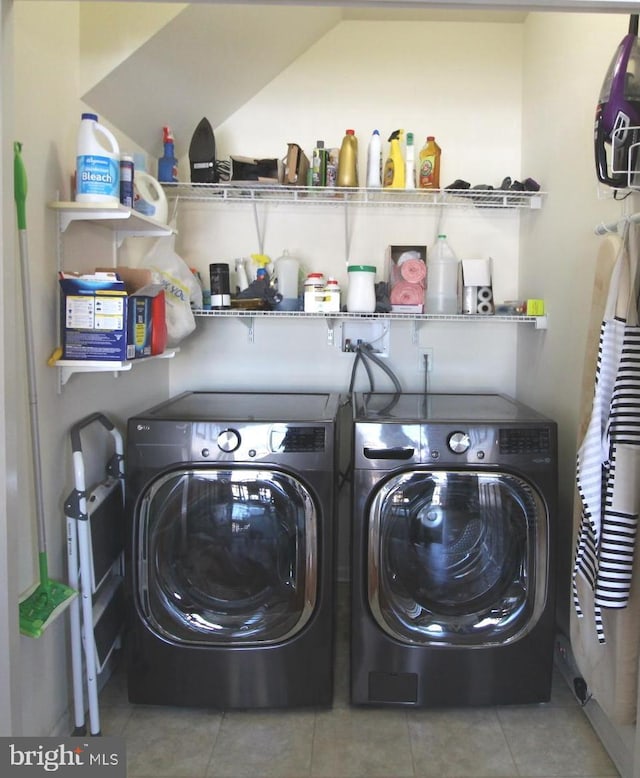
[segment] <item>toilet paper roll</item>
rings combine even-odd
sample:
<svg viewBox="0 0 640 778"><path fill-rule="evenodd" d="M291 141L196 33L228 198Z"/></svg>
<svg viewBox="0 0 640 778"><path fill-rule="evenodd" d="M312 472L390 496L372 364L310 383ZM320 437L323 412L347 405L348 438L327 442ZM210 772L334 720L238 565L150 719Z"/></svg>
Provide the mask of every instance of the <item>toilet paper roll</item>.
<svg viewBox="0 0 640 778"><path fill-rule="evenodd" d="M485 315L493 313L493 305L489 302L479 302L477 306L477 313Z"/></svg>
<svg viewBox="0 0 640 778"><path fill-rule="evenodd" d="M492 288L488 286L478 288L478 301L483 302L487 302L491 301L493 297L492 292Z"/></svg>

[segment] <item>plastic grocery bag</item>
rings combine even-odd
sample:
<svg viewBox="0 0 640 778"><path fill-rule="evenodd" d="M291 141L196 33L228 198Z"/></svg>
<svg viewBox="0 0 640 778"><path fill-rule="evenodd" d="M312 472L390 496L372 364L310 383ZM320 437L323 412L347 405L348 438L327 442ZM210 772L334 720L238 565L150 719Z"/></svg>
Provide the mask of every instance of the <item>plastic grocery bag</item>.
<svg viewBox="0 0 640 778"><path fill-rule="evenodd" d="M162 285L165 291L167 338L167 346L175 347L194 330L196 325L193 310L202 308L202 290L198 280L184 261L175 251L175 235L158 238L143 259L140 265L152 270L154 282Z"/></svg>

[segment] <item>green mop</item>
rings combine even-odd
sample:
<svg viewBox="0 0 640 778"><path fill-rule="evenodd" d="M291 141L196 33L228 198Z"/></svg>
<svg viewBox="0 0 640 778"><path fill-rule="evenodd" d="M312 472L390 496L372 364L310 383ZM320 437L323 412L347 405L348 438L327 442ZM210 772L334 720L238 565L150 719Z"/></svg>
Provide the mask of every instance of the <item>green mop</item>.
<svg viewBox="0 0 640 778"><path fill-rule="evenodd" d="M22 304L24 315L32 453L37 516L39 581L19 604L19 620L21 633L32 638L38 638L55 617L61 613L73 600L77 592L65 584L49 579L45 531L45 523L41 468L34 353L30 309L32 302L30 298L29 265L26 220L27 177L21 155L22 143L14 142L14 197L16 201L22 285Z"/></svg>

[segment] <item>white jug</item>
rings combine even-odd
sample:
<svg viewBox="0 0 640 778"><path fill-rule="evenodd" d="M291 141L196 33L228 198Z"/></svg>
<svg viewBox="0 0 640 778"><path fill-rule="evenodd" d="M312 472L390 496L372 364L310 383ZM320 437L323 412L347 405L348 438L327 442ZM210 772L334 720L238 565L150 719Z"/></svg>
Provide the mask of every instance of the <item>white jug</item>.
<svg viewBox="0 0 640 778"><path fill-rule="evenodd" d="M134 210L149 216L161 224L166 224L168 216L168 206L166 196L162 187L158 181L152 176L144 171L134 170Z"/></svg>

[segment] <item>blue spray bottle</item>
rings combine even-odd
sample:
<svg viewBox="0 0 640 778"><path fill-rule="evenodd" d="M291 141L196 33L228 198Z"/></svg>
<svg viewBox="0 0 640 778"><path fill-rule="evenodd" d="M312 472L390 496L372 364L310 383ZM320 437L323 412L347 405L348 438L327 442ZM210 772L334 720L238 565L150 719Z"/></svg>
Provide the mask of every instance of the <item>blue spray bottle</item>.
<svg viewBox="0 0 640 778"><path fill-rule="evenodd" d="M163 137L164 151L163 155L158 161L158 182L178 182L177 167L177 160L175 156L174 144L174 140L169 126L163 126Z"/></svg>

